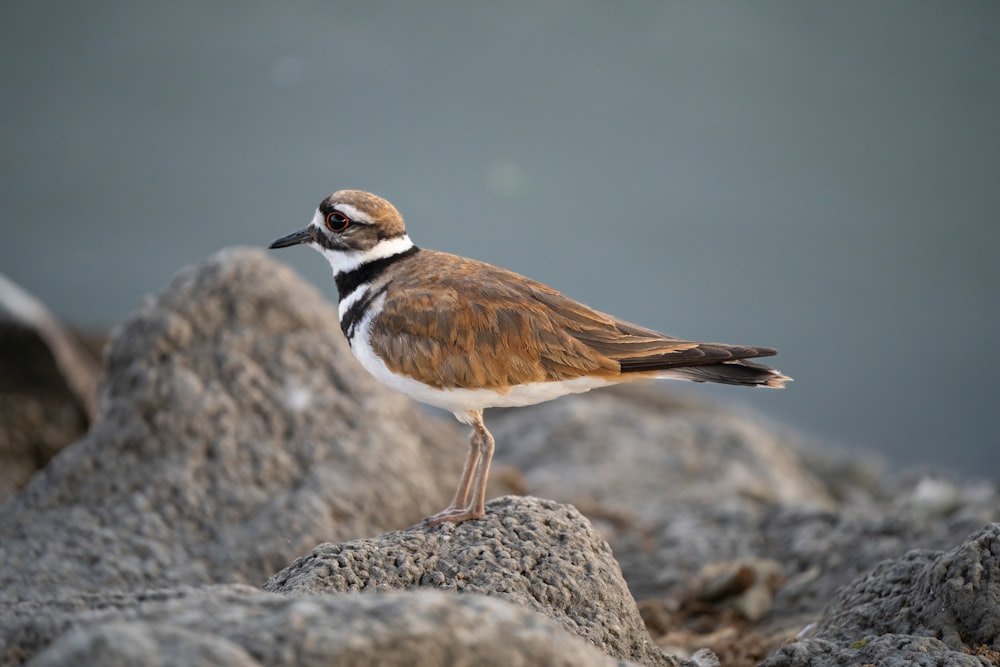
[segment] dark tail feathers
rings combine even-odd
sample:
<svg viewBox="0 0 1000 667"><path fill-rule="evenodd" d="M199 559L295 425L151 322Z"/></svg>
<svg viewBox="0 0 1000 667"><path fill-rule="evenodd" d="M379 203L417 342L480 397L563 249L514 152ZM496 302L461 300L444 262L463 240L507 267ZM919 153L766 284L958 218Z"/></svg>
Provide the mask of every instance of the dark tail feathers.
<svg viewBox="0 0 1000 667"><path fill-rule="evenodd" d="M745 386L764 386L780 388L793 379L768 366L744 360L723 363L675 368L664 372L662 376L699 382L707 382Z"/></svg>

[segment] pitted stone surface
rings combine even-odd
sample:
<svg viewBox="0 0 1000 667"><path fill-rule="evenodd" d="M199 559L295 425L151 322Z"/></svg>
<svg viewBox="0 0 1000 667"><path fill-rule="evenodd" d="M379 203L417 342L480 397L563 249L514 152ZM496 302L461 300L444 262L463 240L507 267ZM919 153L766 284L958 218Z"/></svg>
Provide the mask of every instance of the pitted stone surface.
<svg viewBox="0 0 1000 667"><path fill-rule="evenodd" d="M994 664L984 658L953 650L937 639L906 635L889 635L874 637L861 637L847 645L818 639L810 639L781 647L759 667L857 667L868 665L883 667L990 667Z"/></svg>
<svg viewBox="0 0 1000 667"><path fill-rule="evenodd" d="M0 651L0 663L17 664L29 657L31 667L74 667L82 664L155 666L266 665L270 667L316 667L334 664L349 667L467 665L536 665L610 667L627 663L614 660L540 615L496 598L431 591L373 595L289 596L266 593L239 586L154 592L109 602L110 606L73 614L52 610L20 624Z"/></svg>
<svg viewBox="0 0 1000 667"><path fill-rule="evenodd" d="M939 639L956 651L985 645L1000 652L1000 522L986 527L949 552L914 551L901 558L881 564L868 574L844 588L833 601L817 624L815 636L824 639L846 641L862 635L891 633L927 636Z"/></svg>
<svg viewBox="0 0 1000 667"><path fill-rule="evenodd" d="M766 662L767 667L782 667L863 664L992 665L983 655L1000 656L1000 523L994 523L974 534L958 547L946 552L924 550L912 551L900 558L884 562L843 589L831 602L807 638L783 647Z"/></svg>
<svg viewBox="0 0 1000 667"><path fill-rule="evenodd" d="M653 646L609 546L575 508L537 499L507 497L489 503L483 520L396 532L342 544L322 544L265 583L265 590L294 593L344 593L358 591L375 592L432 588L500 597L544 614L575 634L583 637L610 656L648 664L668 664L666 657Z"/></svg>

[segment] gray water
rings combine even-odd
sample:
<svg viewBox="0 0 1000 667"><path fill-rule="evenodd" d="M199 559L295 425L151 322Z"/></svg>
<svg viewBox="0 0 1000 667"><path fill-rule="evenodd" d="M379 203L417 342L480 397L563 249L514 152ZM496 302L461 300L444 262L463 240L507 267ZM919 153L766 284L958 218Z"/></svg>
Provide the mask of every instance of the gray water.
<svg viewBox="0 0 1000 667"><path fill-rule="evenodd" d="M99 328L118 322L148 293L162 289L179 267L234 244L259 246L305 225L318 201L334 189L357 187L383 193L401 209L417 244L487 260L541 280L592 306L677 336L779 347L775 365L797 379L786 392L698 387L689 390L756 409L830 444L878 450L895 464L939 464L997 479L1000 443L992 418L997 403L1000 203L1000 3L984 2L740 2L270 3L229 1L211 3L7 2L0 22L3 216L0 269L77 324ZM326 265L316 253L288 250L279 255L336 298Z"/></svg>

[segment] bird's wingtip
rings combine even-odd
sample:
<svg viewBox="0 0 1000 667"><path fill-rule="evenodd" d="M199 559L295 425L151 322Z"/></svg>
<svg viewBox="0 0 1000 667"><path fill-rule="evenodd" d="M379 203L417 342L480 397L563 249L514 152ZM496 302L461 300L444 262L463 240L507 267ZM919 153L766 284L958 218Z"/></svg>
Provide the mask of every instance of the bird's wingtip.
<svg viewBox="0 0 1000 667"><path fill-rule="evenodd" d="M772 388L785 388L785 384L795 380L791 377L783 374L777 371L774 371L774 375L767 380L763 385Z"/></svg>

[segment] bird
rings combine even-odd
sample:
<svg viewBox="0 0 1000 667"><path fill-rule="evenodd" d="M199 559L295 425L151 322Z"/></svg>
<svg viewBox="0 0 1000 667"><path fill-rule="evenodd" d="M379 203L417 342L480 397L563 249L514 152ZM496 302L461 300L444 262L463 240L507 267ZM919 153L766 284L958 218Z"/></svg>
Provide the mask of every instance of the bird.
<svg viewBox="0 0 1000 667"><path fill-rule="evenodd" d="M484 517L486 486L496 441L483 423L484 408L526 406L601 387L650 378L665 378L748 386L783 387L791 378L768 366L748 360L777 354L773 348L692 341L672 337L590 308L535 280L481 261L418 247L409 237L402 215L390 201L366 191L345 189L324 198L306 227L270 243L271 250L304 244L320 252L331 266L339 297L339 325L356 359L374 378L420 402L448 411L472 429L460 483L449 506L422 521L423 526L460 522Z"/></svg>

